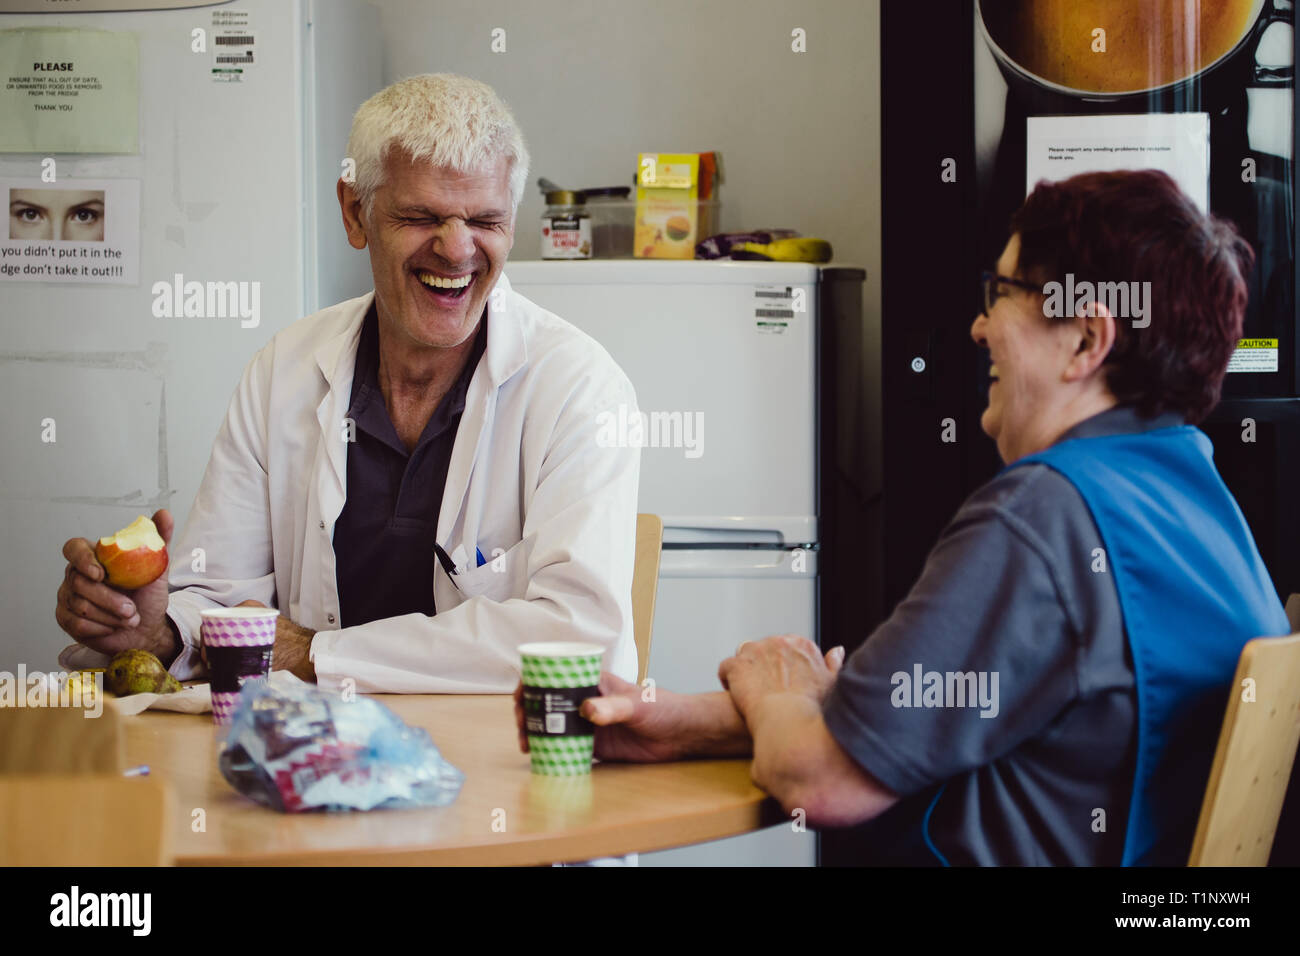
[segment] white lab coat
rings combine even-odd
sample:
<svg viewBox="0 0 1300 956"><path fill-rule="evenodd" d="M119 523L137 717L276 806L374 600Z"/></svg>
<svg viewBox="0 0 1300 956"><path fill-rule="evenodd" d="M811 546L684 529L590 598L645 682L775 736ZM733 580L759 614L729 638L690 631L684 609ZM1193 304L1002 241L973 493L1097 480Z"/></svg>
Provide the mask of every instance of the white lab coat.
<svg viewBox="0 0 1300 956"><path fill-rule="evenodd" d="M322 686L351 678L361 692L492 693L512 691L519 677L519 644L544 640L587 641L606 647L604 668L634 682L638 668L630 610L640 449L599 445L598 416L623 404L635 414L634 388L606 351L587 335L513 291L503 275L489 300L487 347L470 382L453 449L437 524L437 539L460 568L455 583L439 564L431 581L437 614L412 614L341 628L332 532L347 498L345 426L360 330L374 293L324 309L279 333L246 367L218 436L185 529L172 546L170 614L186 645L171 670L181 680L203 673L198 648L201 609L253 599L277 608L300 625L316 630L310 654ZM202 549L205 568L196 572L196 549ZM476 568L476 549L488 560Z"/></svg>

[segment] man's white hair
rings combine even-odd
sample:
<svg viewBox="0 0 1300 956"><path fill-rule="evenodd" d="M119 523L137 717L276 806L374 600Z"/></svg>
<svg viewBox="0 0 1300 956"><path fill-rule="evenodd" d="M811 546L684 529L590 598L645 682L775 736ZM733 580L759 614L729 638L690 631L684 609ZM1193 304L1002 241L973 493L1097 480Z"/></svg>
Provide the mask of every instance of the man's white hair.
<svg viewBox="0 0 1300 956"><path fill-rule="evenodd" d="M384 158L393 149L408 153L413 161L427 160L430 164L466 173L477 172L504 156L508 160L512 215L516 212L527 181L530 158L520 130L509 108L494 90L485 83L453 73L413 75L378 92L363 103L354 116L346 152L356 165L354 189L369 218L376 191L384 184Z"/></svg>

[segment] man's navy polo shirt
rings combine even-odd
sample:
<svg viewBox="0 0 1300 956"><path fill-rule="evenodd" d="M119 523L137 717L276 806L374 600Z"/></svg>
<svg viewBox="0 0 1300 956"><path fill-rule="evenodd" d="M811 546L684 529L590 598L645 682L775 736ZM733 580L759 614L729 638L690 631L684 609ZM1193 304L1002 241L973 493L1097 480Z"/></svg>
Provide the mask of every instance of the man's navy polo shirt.
<svg viewBox="0 0 1300 956"><path fill-rule="evenodd" d="M437 523L450 461L469 383L486 347L487 323L481 319L472 350L460 375L428 421L416 447L408 453L391 420L378 383L379 351L377 311L373 303L362 325L348 414L355 424L355 440L347 444L347 500L334 529L333 541L342 626L352 626L410 613L435 614L433 582Z"/></svg>

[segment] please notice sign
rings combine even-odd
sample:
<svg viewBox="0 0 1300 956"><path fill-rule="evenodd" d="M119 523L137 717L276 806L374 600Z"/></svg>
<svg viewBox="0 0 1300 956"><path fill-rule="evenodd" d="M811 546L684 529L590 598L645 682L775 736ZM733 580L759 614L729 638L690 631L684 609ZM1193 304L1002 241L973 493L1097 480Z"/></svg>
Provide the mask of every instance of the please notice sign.
<svg viewBox="0 0 1300 956"><path fill-rule="evenodd" d="M138 44L133 33L83 29L53 28L20 28L0 31L0 153L82 153L133 154L138 152Z"/></svg>

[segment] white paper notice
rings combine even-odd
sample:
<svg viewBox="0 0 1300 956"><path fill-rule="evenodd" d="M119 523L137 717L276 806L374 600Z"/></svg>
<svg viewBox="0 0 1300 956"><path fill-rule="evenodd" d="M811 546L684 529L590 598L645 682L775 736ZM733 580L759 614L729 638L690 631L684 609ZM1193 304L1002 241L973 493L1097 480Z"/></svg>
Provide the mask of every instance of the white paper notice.
<svg viewBox="0 0 1300 956"><path fill-rule="evenodd" d="M49 153L137 153L139 89L137 39L135 33L88 29L45 27L0 30L0 152ZM52 4L67 9L74 4Z"/></svg>
<svg viewBox="0 0 1300 956"><path fill-rule="evenodd" d="M1142 169L1157 169L1167 173L1203 212L1208 210L1209 154L1209 116L1204 113L1029 117L1027 121L1027 195L1040 180L1059 181L1084 172Z"/></svg>
<svg viewBox="0 0 1300 956"><path fill-rule="evenodd" d="M257 34L252 30L248 11L225 8L212 11L211 45L213 53L212 78L215 82L228 83L243 83L260 61L261 51L257 44Z"/></svg>
<svg viewBox="0 0 1300 956"><path fill-rule="evenodd" d="M1239 340L1238 345L1230 359L1227 372L1232 373L1275 373L1279 371L1279 339L1256 338Z"/></svg>
<svg viewBox="0 0 1300 956"><path fill-rule="evenodd" d="M140 213L140 181L132 179L94 180L62 180L53 184L38 179L0 178L0 192L9 210L7 226L0 236L0 281L98 283L136 285L138 281Z"/></svg>

